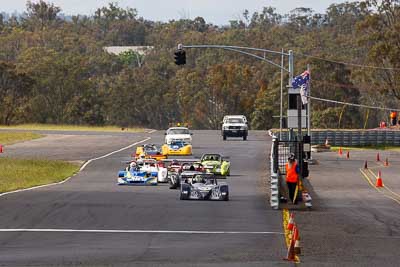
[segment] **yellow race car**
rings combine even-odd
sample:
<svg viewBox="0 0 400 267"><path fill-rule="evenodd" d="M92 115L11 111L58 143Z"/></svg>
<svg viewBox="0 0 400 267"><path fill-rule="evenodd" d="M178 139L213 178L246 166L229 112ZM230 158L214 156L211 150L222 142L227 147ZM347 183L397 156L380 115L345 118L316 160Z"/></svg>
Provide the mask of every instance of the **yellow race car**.
<svg viewBox="0 0 400 267"><path fill-rule="evenodd" d="M192 145L190 144L188 144L182 141L173 141L169 144L165 144L163 145L161 150L163 155L192 155Z"/></svg>
<svg viewBox="0 0 400 267"><path fill-rule="evenodd" d="M146 145L138 146L136 149L136 153L132 155L135 159L142 158L159 160L166 159L167 157L167 155L161 152L155 145L151 144L144 144Z"/></svg>

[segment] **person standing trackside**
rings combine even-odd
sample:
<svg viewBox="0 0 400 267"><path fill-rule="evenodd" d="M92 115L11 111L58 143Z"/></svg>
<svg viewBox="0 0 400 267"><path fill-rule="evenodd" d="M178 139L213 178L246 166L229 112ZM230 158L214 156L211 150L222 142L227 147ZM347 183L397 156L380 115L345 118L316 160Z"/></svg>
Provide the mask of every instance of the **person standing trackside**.
<svg viewBox="0 0 400 267"><path fill-rule="evenodd" d="M394 126L397 124L397 112L393 111L390 113L391 123L391 125Z"/></svg>
<svg viewBox="0 0 400 267"><path fill-rule="evenodd" d="M291 153L286 164L286 182L288 187L289 193L289 197L294 205L295 204L296 204L295 198L296 188L298 184L298 180L300 169L295 158L295 154Z"/></svg>

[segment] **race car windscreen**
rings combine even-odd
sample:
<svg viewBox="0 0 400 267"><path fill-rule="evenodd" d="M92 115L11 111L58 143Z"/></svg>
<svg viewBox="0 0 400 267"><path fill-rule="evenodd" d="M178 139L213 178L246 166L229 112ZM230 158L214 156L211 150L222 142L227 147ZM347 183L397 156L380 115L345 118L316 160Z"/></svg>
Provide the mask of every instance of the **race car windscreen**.
<svg viewBox="0 0 400 267"><path fill-rule="evenodd" d="M193 178L193 180L198 182L205 183L214 184L216 183L216 179L215 179L214 175L208 174L196 174Z"/></svg>
<svg viewBox="0 0 400 267"><path fill-rule="evenodd" d="M170 145L172 147L176 146L180 148L186 145L187 144L183 141L172 141Z"/></svg>
<svg viewBox="0 0 400 267"><path fill-rule="evenodd" d="M152 145L146 145L148 146L144 146L144 150L147 151L157 151L157 147Z"/></svg>
<svg viewBox="0 0 400 267"><path fill-rule="evenodd" d="M204 155L202 160L205 161L219 161L221 157L220 156L220 155L215 154L211 154L209 155Z"/></svg>
<svg viewBox="0 0 400 267"><path fill-rule="evenodd" d="M168 132L169 135L173 135L177 134L175 135L182 134L190 134L189 130L187 129L169 129Z"/></svg>

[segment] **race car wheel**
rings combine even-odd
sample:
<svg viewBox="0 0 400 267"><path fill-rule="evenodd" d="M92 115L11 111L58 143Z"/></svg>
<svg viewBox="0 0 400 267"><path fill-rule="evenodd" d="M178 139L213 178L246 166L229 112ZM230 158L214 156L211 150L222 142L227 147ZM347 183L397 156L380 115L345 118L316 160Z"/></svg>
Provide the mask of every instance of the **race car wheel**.
<svg viewBox="0 0 400 267"><path fill-rule="evenodd" d="M247 139L247 135L244 135L243 138L244 141L248 140Z"/></svg>
<svg viewBox="0 0 400 267"><path fill-rule="evenodd" d="M229 194L227 194L224 199L224 201L229 201Z"/></svg>
<svg viewBox="0 0 400 267"><path fill-rule="evenodd" d="M223 135L223 140L225 141L227 139L226 135Z"/></svg>
<svg viewBox="0 0 400 267"><path fill-rule="evenodd" d="M176 189L177 188L177 184L175 183L169 182L170 186L169 188L172 189Z"/></svg>

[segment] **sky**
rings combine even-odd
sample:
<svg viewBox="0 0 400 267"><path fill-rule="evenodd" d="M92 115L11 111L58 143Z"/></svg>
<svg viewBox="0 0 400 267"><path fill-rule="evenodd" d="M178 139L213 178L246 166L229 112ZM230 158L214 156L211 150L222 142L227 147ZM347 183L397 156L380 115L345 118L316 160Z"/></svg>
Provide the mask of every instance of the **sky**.
<svg viewBox="0 0 400 267"><path fill-rule="evenodd" d="M311 8L315 11L321 13L325 11L327 7L333 3L341 3L347 1L337 0L46 0L46 2L51 2L62 8L62 13L69 15L83 14L90 15L98 8L106 5L110 2L118 2L119 6L124 8L131 7L138 9L139 16L149 20L158 21L166 21L184 18L193 19L198 16L203 17L208 23L212 23L218 25L226 25L231 20L242 18L242 14L245 9L249 10L250 14L256 11L262 11L262 7L269 6L275 7L278 13L284 14L297 7L304 7ZM0 0L0 12L12 13L16 11L20 13L24 11L26 6L26 0ZM39 0L32 0L33 3Z"/></svg>

